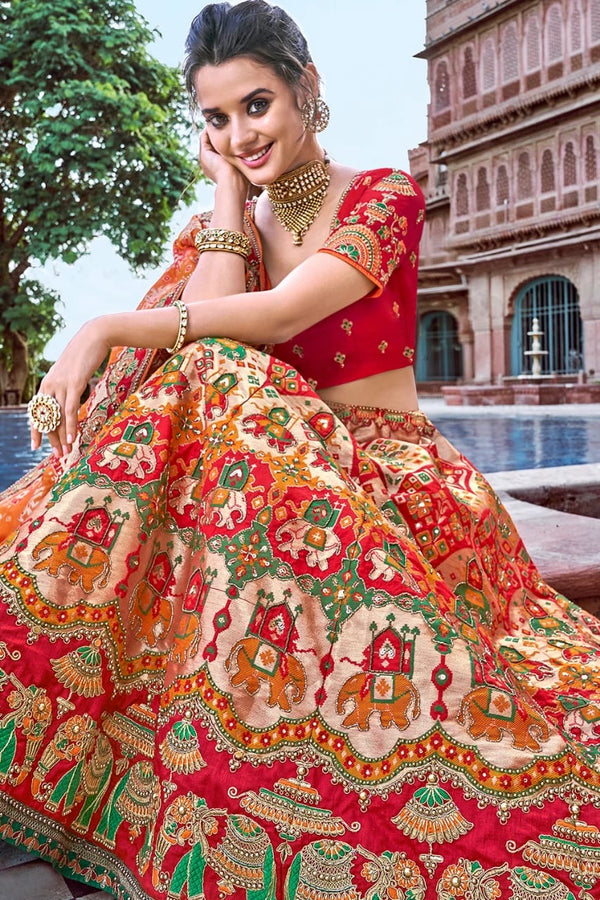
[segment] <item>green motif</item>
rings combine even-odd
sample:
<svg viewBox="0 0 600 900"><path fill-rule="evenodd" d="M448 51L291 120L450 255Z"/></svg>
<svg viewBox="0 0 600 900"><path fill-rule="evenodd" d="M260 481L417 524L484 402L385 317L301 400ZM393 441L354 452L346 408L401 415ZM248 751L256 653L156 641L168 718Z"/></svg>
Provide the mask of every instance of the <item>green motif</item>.
<svg viewBox="0 0 600 900"><path fill-rule="evenodd" d="M235 342L224 339L212 338L205 338L202 343L209 345L219 346L219 355L233 361L242 361L246 359L247 353L247 349L242 345Z"/></svg>
<svg viewBox="0 0 600 900"><path fill-rule="evenodd" d="M230 581L239 588L243 588L247 583L268 574L274 577L278 568L278 561L274 559L272 549L267 536L267 527L256 520L250 527L231 537L219 537L208 544L218 543L225 559L225 563L230 573Z"/></svg>
<svg viewBox="0 0 600 900"><path fill-rule="evenodd" d="M360 254L359 251L355 245L347 244L341 244L337 249L339 253L343 254L347 256L354 261L358 262L360 258Z"/></svg>

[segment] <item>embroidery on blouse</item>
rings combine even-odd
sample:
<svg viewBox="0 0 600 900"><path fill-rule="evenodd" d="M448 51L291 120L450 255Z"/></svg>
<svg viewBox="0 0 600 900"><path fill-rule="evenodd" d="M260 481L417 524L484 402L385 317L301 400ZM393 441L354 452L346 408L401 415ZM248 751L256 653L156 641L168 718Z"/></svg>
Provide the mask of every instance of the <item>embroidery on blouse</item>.
<svg viewBox="0 0 600 900"><path fill-rule="evenodd" d="M352 262L361 268L377 276L381 267L381 255L379 242L375 234L367 226L356 224L345 226L339 233L335 233L325 242L324 247L347 257Z"/></svg>
<svg viewBox="0 0 600 900"><path fill-rule="evenodd" d="M389 175L383 176L379 184L389 186L397 193L399 193L405 196L415 196L417 195L412 182L407 175L402 172L394 170Z"/></svg>

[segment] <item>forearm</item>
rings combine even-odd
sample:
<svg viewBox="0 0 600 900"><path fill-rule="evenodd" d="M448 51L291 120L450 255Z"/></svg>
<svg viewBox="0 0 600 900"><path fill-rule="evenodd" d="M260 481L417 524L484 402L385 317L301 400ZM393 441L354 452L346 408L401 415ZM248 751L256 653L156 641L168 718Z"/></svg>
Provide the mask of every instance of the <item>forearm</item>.
<svg viewBox="0 0 600 900"><path fill-rule="evenodd" d="M251 294L240 293L205 301L188 303L188 320L185 343L206 337L225 337L245 343L258 345L280 341L281 325L272 291ZM102 339L109 347L128 346L151 348L164 348L173 346L178 333L179 313L173 306L159 309L144 310L104 315L95 320L94 325Z"/></svg>
<svg viewBox="0 0 600 900"><path fill-rule="evenodd" d="M218 251L205 251L200 254L197 265L188 282L183 294L184 302L190 303L243 292L245 288L245 262L243 257L234 253ZM216 186L214 209L211 217L210 228L222 228L239 232L243 231L245 196L244 190L238 185L226 183Z"/></svg>
<svg viewBox="0 0 600 900"><path fill-rule="evenodd" d="M222 337L257 346L285 342L318 321L364 296L372 284L362 273L346 263L327 254L318 253L302 263L288 275L272 290L233 294L188 304L188 321L185 338L186 342L209 337ZM177 308L168 307L102 316L92 325L102 343L110 347L125 346L156 348L173 346L178 334L179 314Z"/></svg>

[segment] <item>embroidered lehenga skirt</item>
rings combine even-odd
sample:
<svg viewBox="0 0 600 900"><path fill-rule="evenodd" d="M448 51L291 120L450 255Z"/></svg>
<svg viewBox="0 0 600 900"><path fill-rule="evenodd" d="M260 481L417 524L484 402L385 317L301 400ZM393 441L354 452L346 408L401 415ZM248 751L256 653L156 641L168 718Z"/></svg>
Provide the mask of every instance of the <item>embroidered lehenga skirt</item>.
<svg viewBox="0 0 600 900"><path fill-rule="evenodd" d="M598 898L600 889L600 623L543 584L504 509L479 473L447 443L422 414L328 408L294 370L259 351L224 340L204 340L146 372L143 351L124 352L110 369L86 408L78 442L65 465L49 460L0 497L5 544L0 548L0 837L38 854L69 875L130 900L247 898L253 900L473 900Z"/></svg>

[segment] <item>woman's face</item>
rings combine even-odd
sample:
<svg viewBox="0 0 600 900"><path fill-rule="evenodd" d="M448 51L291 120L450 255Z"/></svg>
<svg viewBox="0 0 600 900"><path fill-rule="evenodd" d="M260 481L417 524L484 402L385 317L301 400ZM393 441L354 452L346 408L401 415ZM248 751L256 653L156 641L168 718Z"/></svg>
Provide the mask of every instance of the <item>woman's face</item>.
<svg viewBox="0 0 600 900"><path fill-rule="evenodd" d="M290 86L268 66L263 65L248 57L242 55L217 66L207 65L197 71L194 80L198 104L205 119L207 132L214 149L240 171L250 181L258 185L269 184L285 173L315 158L319 151L315 135L304 128L296 95Z"/></svg>

